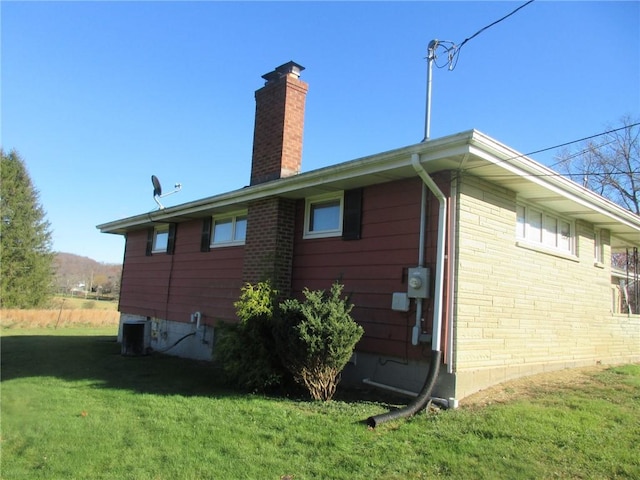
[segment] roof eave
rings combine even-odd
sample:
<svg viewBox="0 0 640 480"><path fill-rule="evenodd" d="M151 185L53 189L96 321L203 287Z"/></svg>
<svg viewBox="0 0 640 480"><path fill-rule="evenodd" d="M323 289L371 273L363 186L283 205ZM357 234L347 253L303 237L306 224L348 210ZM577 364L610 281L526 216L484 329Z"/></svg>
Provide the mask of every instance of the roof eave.
<svg viewBox="0 0 640 480"><path fill-rule="evenodd" d="M430 152L429 171L446 167L446 163L438 163L438 159L444 161L453 154L462 155L467 151L469 139L473 136L473 130L427 142L423 142L378 154L340 163L289 177L279 179L182 204L98 225L97 228L103 233L123 234L127 231L146 227L155 223L182 221L195 218L226 209L238 207L263 198L278 196L293 198L303 198L309 195L338 190L354 184L354 179L359 179L357 184L361 186L416 176L411 163L411 154Z"/></svg>
<svg viewBox="0 0 640 480"><path fill-rule="evenodd" d="M573 204L578 208L570 212L570 216L577 218L583 218L598 227L610 230L613 237L612 242L615 246L640 245L640 217L626 209L584 187L551 169L479 132L475 131L470 143L470 153L476 158L483 158L486 162L483 167L475 169L472 173L482 176L481 171L497 167L531 184L537 185L547 192Z"/></svg>
<svg viewBox="0 0 640 480"><path fill-rule="evenodd" d="M417 176L410 159L413 154L419 153L422 165L429 173L449 169L488 178L494 181L496 172L517 179L519 186L507 185L516 192L534 188L537 195L542 192L580 209L572 213L578 218L583 217L595 225L609 229L620 245L640 245L640 217L600 196L539 163L476 130L471 130L456 134L337 164L292 176L252 186L163 209L98 225L98 229L104 233L124 234L128 231L147 227L156 223L164 223L188 220L244 207L256 200L277 196L292 198L303 198L317 194Z"/></svg>

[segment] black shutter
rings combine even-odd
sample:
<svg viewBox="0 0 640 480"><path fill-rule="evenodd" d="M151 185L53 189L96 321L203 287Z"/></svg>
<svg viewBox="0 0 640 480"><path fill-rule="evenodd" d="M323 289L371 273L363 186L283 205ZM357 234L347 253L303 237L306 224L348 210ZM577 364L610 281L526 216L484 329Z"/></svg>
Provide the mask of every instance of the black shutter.
<svg viewBox="0 0 640 480"><path fill-rule="evenodd" d="M154 228L152 227L147 230L146 255L146 256L150 256L152 255L154 236Z"/></svg>
<svg viewBox="0 0 640 480"><path fill-rule="evenodd" d="M175 250L175 245L177 228L177 224L173 223L172 222L169 226L168 234L167 249L166 253L170 255L173 255Z"/></svg>
<svg viewBox="0 0 640 480"><path fill-rule="evenodd" d="M201 237L201 241L200 252L210 252L211 235L212 217L205 217L203 220Z"/></svg>
<svg viewBox="0 0 640 480"><path fill-rule="evenodd" d="M362 195L363 191L362 187L357 189L349 190L344 192L343 232L342 236L343 240L357 240L361 238L362 201Z"/></svg>

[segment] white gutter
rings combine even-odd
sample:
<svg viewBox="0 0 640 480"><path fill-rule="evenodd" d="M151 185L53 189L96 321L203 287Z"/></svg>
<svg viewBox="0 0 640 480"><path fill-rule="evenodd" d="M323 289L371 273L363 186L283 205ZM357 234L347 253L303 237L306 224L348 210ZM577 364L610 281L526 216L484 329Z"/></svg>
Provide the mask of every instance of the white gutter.
<svg viewBox="0 0 640 480"><path fill-rule="evenodd" d="M446 238L446 219L447 201L445 196L420 163L420 155L414 153L411 158L413 167L427 188L435 195L439 202L439 207L435 277L434 304L433 332L432 339L432 351L441 351L443 298L444 258L444 249ZM421 319L416 314L416 325L419 326ZM421 252L425 248L423 243L419 247ZM424 221L424 214L421 220Z"/></svg>

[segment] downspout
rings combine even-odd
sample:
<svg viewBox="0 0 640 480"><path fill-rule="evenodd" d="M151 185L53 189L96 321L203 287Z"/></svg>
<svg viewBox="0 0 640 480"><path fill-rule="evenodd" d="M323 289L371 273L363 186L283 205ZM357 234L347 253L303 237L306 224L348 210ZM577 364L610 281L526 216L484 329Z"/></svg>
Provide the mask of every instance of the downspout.
<svg viewBox="0 0 640 480"><path fill-rule="evenodd" d="M441 330L443 314L444 288L444 277L445 257L447 200L443 193L425 170L420 162L420 156L417 154L412 154L412 165L422 180L424 185L431 191L438 200L439 204L438 223L435 275L434 304L432 347L432 351L441 351ZM424 212L421 222L426 222L426 212ZM425 245L419 245L422 251Z"/></svg>
<svg viewBox="0 0 640 480"><path fill-rule="evenodd" d="M446 219L447 201L445 196L433 180L421 165L419 154L412 154L412 165L423 182L423 193L427 187L439 201L439 208L435 280L432 346L429 369L425 382L418 396L405 407L367 418L367 424L374 429L379 424L399 418L411 416L425 408L429 402L433 388L438 377L442 354L441 349L443 296L444 252L446 237ZM419 259L423 259L424 241L424 230L426 222L426 195L422 195L423 200L421 210L420 243L419 247L420 251ZM422 311L422 300L418 300L416 308L416 327L420 326Z"/></svg>
<svg viewBox="0 0 640 480"><path fill-rule="evenodd" d="M444 359L444 362L447 366L447 373L451 374L454 373L454 334L455 283L456 273L456 233L455 229L457 224L457 196L459 180L459 175L455 179L450 185L449 200L448 233L448 243L447 256L448 262L447 269L447 289L446 293L447 303L447 313L445 322L446 340L447 345L446 350L447 354Z"/></svg>

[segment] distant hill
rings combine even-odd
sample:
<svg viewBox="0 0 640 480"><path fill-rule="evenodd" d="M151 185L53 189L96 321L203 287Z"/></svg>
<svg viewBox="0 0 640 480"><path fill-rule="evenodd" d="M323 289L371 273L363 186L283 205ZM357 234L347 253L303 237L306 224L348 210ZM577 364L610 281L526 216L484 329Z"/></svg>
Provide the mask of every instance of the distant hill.
<svg viewBox="0 0 640 480"><path fill-rule="evenodd" d="M58 293L68 293L74 291L96 291L99 287L104 294L118 294L122 269L122 264L111 264L99 262L90 258L69 253L59 252L55 252L54 257L55 281Z"/></svg>

